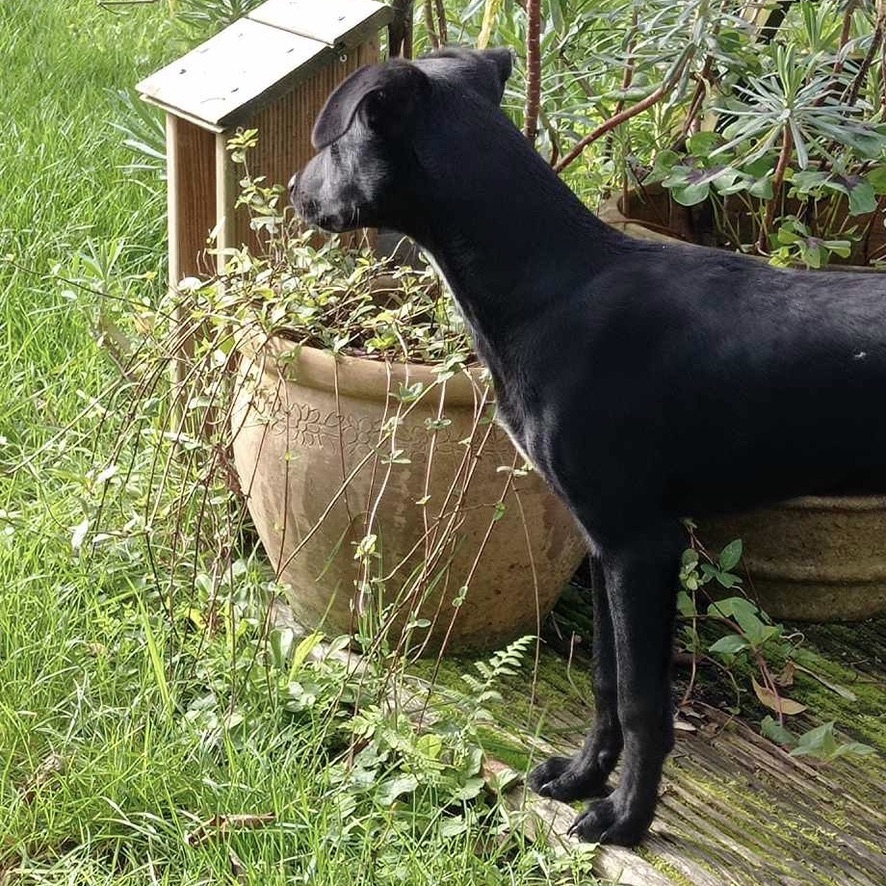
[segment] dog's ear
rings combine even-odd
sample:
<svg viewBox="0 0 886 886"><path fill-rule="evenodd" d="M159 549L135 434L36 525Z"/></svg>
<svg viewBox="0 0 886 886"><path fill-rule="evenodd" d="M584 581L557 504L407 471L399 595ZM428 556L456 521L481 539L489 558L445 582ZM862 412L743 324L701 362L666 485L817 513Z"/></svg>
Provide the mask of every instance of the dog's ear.
<svg viewBox="0 0 886 886"><path fill-rule="evenodd" d="M513 68L513 54L511 50L507 48L495 48L482 51L483 56L494 64L498 76L500 87L498 98L499 104L503 95L506 82L511 75Z"/></svg>
<svg viewBox="0 0 886 886"><path fill-rule="evenodd" d="M430 83L426 75L412 64L401 60L393 60L385 64L366 66L351 74L330 96L316 120L312 134L312 145L318 150L338 139L348 130L361 107L365 108L367 123L375 130L390 130L401 128L421 99L430 89Z"/></svg>
<svg viewBox="0 0 886 886"><path fill-rule="evenodd" d="M497 48L485 50L474 50L458 46L451 45L440 48L417 60L418 67L426 62L433 66L438 64L439 60L450 59L457 63L446 70L446 78L469 86L472 90L485 97L497 105L501 103L506 82L511 75L513 64L513 55L509 48Z"/></svg>

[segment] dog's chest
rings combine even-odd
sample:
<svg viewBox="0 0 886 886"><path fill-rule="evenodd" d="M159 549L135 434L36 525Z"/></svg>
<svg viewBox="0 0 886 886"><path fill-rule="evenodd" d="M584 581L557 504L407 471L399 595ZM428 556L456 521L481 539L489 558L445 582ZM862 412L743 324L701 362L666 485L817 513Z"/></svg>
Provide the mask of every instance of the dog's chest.
<svg viewBox="0 0 886 886"><path fill-rule="evenodd" d="M521 457L527 462L534 465L534 462L527 451L527 443L524 424L510 421L499 403L497 406L496 417L498 423L508 434L511 440Z"/></svg>
<svg viewBox="0 0 886 886"><path fill-rule="evenodd" d="M503 354L475 323L472 311L457 294L458 290L452 286L442 268L431 254L427 253L426 258L454 296L454 300L472 336L478 357L489 370L494 384L496 400L496 421L507 433L521 457L528 463L541 470L544 461L539 443L540 418L531 402L531 387L518 371L519 361L512 355Z"/></svg>
<svg viewBox="0 0 886 886"><path fill-rule="evenodd" d="M544 428L544 418L537 405L532 402L531 390L528 386L493 369L491 364L495 361L490 359L489 363L495 386L496 398L496 418L498 423L508 434L515 447L524 459L543 474L547 473L547 464Z"/></svg>

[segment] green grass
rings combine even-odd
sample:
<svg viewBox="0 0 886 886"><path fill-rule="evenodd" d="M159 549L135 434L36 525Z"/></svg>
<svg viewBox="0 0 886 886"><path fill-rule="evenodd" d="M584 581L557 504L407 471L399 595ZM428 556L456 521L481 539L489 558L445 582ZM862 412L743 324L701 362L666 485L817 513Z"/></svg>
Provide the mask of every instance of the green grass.
<svg viewBox="0 0 886 886"><path fill-rule="evenodd" d="M114 424L103 412L126 410L126 397L108 398L120 377L95 333L103 290L117 298L110 309L125 326L126 299L156 300L165 285L163 195L122 170L132 159L113 125L123 110L115 91L128 88L183 49L166 2L103 10L92 0L4 0L0 5L0 48L4 122L0 135L0 362L0 882L55 884L304 883L486 884L562 882L545 856L526 849L516 827L501 831L496 811L463 810L465 828L442 831L433 787L419 788L413 802L424 814L408 815L409 804L384 805L368 796L342 802L341 767L330 765L330 728L323 716L291 716L266 669L255 659L262 630L250 601L261 595L262 575L248 562L242 599L231 596L215 630L197 624L212 608L198 586L180 578L159 535L152 562L142 534L120 528L145 502L143 463L125 480L112 480L122 492L108 520L119 532L87 556L72 543L78 524L95 514L95 477L114 449ZM241 816L226 836L212 824L200 840L199 824L217 816ZM163 613L179 583L183 590L171 621ZM91 267L92 289L67 282ZM191 536L181 530L172 533L186 555Z"/></svg>

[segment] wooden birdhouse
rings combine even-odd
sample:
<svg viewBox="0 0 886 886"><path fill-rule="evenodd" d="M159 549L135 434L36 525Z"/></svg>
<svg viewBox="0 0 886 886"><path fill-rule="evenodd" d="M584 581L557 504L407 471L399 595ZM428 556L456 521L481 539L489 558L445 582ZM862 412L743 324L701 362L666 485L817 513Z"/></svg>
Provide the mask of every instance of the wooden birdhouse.
<svg viewBox="0 0 886 886"><path fill-rule="evenodd" d="M310 138L313 122L329 94L355 69L378 60L378 33L391 19L391 8L374 0L270 0L171 64L137 84L142 98L166 110L170 284L174 287L186 276L203 276L219 271L224 248L255 244L245 207L235 208L239 176L226 148L227 139L239 128L257 128L259 144L249 157L250 173L265 176L267 183L283 183L313 155ZM219 258L210 258L208 248L218 248ZM215 232L215 243L209 243L210 232Z"/></svg>

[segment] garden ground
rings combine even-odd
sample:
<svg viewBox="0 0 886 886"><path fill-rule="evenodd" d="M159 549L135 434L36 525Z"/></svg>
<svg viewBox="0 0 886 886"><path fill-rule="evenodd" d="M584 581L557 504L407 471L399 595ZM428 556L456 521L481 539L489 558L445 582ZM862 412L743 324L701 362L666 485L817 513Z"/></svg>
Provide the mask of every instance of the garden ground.
<svg viewBox="0 0 886 886"><path fill-rule="evenodd" d="M165 594L143 537L122 530L88 556L82 545L109 450L108 391L119 385L119 370L101 342L107 313L126 326L126 304L155 300L164 282L163 198L123 167L133 161L113 123L125 117L125 103L117 94L175 55L182 39L164 2L102 9L92 0L4 0L0 5L0 79L6 112L0 139L0 362L0 883L118 883L507 884L591 882L589 852L559 853L564 809L538 802L528 820L499 806L465 803L458 815L435 805L431 787L404 813L396 795L343 790L325 716L296 717L255 665L260 626L243 600L232 600L227 629L207 630L197 606L164 618ZM810 763L786 754L725 711L730 703L694 703L667 771L661 816L640 854L607 849L594 862L600 875L623 882L853 884L885 883L886 663L871 652L886 648L883 624L807 630L812 649L824 652L815 669L843 693L801 674L796 679L820 721L833 720L881 754ZM586 663L543 652L532 706L529 673L504 680L505 703L493 708L504 736L480 729L487 753L520 769L528 763L528 750L571 745L590 716ZM567 600L559 616L562 635L588 630ZM135 515L145 495L137 470L124 485ZM471 664L452 661L444 669L451 685ZM245 555L243 584L261 570Z"/></svg>

